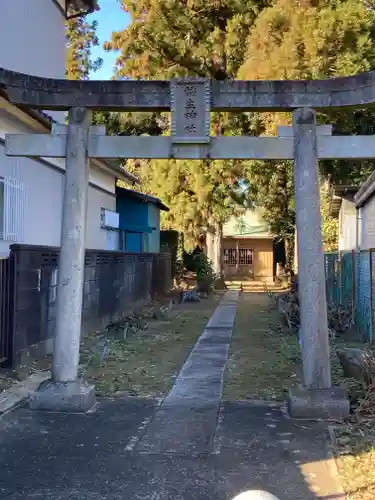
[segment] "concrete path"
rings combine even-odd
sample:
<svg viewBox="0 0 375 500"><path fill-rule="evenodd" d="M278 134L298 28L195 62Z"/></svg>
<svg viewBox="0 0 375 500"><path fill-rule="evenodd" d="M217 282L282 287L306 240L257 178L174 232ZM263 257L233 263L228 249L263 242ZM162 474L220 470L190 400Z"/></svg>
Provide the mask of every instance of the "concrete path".
<svg viewBox="0 0 375 500"><path fill-rule="evenodd" d="M136 447L137 451L148 452L191 453L195 454L210 453L212 449L221 397L224 371L227 359L238 298L238 292L227 291L214 313L183 367L170 393L159 408L153 421Z"/></svg>
<svg viewBox="0 0 375 500"><path fill-rule="evenodd" d="M227 357L238 293L227 292L190 355L169 395L162 404L157 401L134 398L101 399L97 412L85 415L32 412L26 408L20 408L0 419L0 499L13 500L127 500L230 500L239 493L253 489L264 489L284 500L344 500L330 459L326 424L294 421L286 417L282 407L276 405L246 402L220 402L223 373Z"/></svg>

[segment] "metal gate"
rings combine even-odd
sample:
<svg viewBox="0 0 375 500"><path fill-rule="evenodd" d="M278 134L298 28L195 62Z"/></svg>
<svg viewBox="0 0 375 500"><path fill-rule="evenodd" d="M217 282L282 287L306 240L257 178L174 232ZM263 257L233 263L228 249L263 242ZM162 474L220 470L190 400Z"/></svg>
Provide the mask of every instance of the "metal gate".
<svg viewBox="0 0 375 500"><path fill-rule="evenodd" d="M15 295L15 274L14 257L12 256L6 258L0 258L0 367L5 367L12 366L13 360L14 317Z"/></svg>

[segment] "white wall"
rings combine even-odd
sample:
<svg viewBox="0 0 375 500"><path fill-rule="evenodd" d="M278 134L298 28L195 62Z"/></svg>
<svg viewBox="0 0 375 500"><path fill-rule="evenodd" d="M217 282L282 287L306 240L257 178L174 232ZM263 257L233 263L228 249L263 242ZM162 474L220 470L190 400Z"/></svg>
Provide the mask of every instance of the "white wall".
<svg viewBox="0 0 375 500"><path fill-rule="evenodd" d="M108 231L101 228L101 207L115 211L116 209L116 200L115 196L104 192L90 186L89 191L88 199L87 222L86 243L86 247L92 249L107 249L107 237Z"/></svg>
<svg viewBox="0 0 375 500"><path fill-rule="evenodd" d="M0 67L37 76L53 78L64 78L66 58L65 37L65 19L53 0L0 0ZM0 143L0 176L14 176L24 184L26 191L26 208L24 226L24 239L22 243L52 246L59 246L60 238L65 161L60 159L46 159L48 163L53 163L57 169L27 158L7 158L4 153L4 146ZM88 200L87 247L92 248L103 249L107 248L107 231L100 229L100 207L115 209L116 204L114 196L90 187ZM0 138L4 138L6 133L35 133L37 129L31 122L27 125L0 104ZM91 165L90 172L90 182L111 193L115 193L115 176ZM0 240L0 254L8 253L11 242ZM47 113L61 122L64 118L64 113Z"/></svg>
<svg viewBox="0 0 375 500"><path fill-rule="evenodd" d="M0 0L0 67L15 71L48 78L65 78L66 55L65 38L65 20L62 13L52 0ZM46 112L58 122L63 122L65 118L65 112Z"/></svg>
<svg viewBox="0 0 375 500"><path fill-rule="evenodd" d="M62 13L52 0L0 0L0 67L29 74L53 78L65 78L65 43L64 20Z"/></svg>
<svg viewBox="0 0 375 500"><path fill-rule="evenodd" d="M27 158L10 158L4 155L4 146L0 142L0 177L9 176L15 177L24 184L26 193L26 205L24 225L24 240L20 243L51 246L59 246L61 226L64 177L63 172L41 163ZM89 188L87 221L86 248L107 249L107 231L101 228L101 207L116 210L116 197L91 186ZM15 242L4 241L0 239L0 256L8 255L10 245ZM103 177L107 177L106 183L114 185L116 179L109 174L103 173Z"/></svg>
<svg viewBox="0 0 375 500"><path fill-rule="evenodd" d="M5 139L6 134L32 134L37 133L30 124L29 126L16 117L11 115L7 110L1 108L1 100L0 103L0 138ZM114 178L112 175L95 165L91 165L89 176L90 182L103 189L110 192L115 193L115 185ZM60 169L65 171L65 160L60 158L56 159L52 158L43 158L49 163L51 163Z"/></svg>
<svg viewBox="0 0 375 500"><path fill-rule="evenodd" d="M361 211L361 219L358 221L361 226L361 249L375 248L375 197L373 194L366 202Z"/></svg>
<svg viewBox="0 0 375 500"><path fill-rule="evenodd" d="M24 240L22 243L54 246L58 246L60 241L60 236L62 205L63 182L64 178L60 172L28 158L10 158L4 155L4 145L0 143L0 176L10 176L15 177L25 185L26 195L26 206L24 224ZM9 245L15 242L0 241L0 253L8 253Z"/></svg>
<svg viewBox="0 0 375 500"><path fill-rule="evenodd" d="M152 233L147 233L147 248L144 250L148 252L159 253L160 251L160 212L159 208L154 205L150 203L148 206L148 225L152 227L156 227L156 230L152 231Z"/></svg>
<svg viewBox="0 0 375 500"><path fill-rule="evenodd" d="M355 206L353 202L349 200L343 199L341 205L339 219L339 251L348 251L352 250L356 248L356 211Z"/></svg>
<svg viewBox="0 0 375 500"><path fill-rule="evenodd" d="M89 176L90 182L103 189L114 194L116 189L115 184L114 177L107 172L102 169L98 168L95 164L91 164ZM110 208L109 206L105 208Z"/></svg>

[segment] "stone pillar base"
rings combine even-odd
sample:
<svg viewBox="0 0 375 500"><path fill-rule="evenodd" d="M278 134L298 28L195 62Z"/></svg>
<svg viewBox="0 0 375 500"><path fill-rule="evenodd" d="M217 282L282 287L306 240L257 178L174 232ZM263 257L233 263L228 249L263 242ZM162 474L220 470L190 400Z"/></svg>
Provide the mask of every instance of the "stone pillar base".
<svg viewBox="0 0 375 500"><path fill-rule="evenodd" d="M57 382L49 380L44 382L39 386L38 390L30 395L29 402L30 409L60 412L75 412L84 413L90 410L94 407L96 402L95 393L95 387L83 381L63 382Z"/></svg>
<svg viewBox="0 0 375 500"><path fill-rule="evenodd" d="M311 390L304 388L297 388L289 390L288 405L288 412L292 418L299 418L327 420L332 418L339 420L349 417L349 401L345 391L336 387L332 387L328 389Z"/></svg>

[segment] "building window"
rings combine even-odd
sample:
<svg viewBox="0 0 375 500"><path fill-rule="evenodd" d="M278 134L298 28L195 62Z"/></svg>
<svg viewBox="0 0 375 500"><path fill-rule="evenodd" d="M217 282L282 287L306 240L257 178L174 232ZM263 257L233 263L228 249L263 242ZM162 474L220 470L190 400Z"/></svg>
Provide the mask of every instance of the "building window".
<svg viewBox="0 0 375 500"><path fill-rule="evenodd" d="M253 250L251 249L239 249L239 264L242 265L252 265L253 263Z"/></svg>
<svg viewBox="0 0 375 500"><path fill-rule="evenodd" d="M237 263L237 253L236 248L228 248L224 249L224 264L227 265L236 265Z"/></svg>
<svg viewBox="0 0 375 500"><path fill-rule="evenodd" d="M0 239L9 241L22 243L24 239L24 225L26 201L26 191L24 185L17 179L13 177L0 177Z"/></svg>

